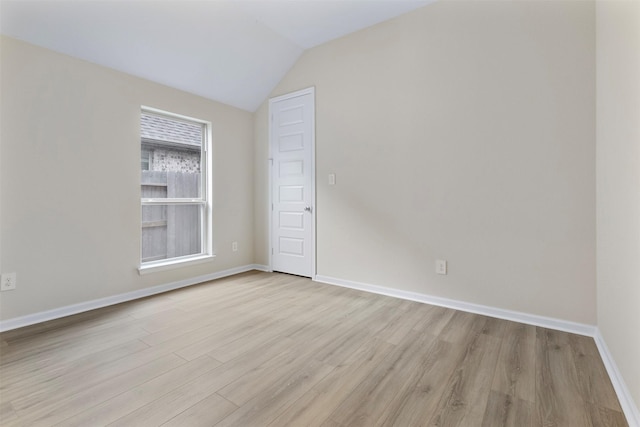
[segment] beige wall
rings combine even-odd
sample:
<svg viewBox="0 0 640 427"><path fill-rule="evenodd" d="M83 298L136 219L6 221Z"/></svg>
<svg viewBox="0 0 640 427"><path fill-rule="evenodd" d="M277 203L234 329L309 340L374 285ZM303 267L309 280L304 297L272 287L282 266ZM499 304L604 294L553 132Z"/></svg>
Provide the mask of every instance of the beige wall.
<svg viewBox="0 0 640 427"><path fill-rule="evenodd" d="M317 232L317 274L595 325L595 5L589 2L440 1L406 15L307 51L272 93L273 96L315 85L316 89ZM255 115L256 262L268 263L267 226L267 103ZM440 277L433 272L435 259L448 259L450 275ZM328 173L336 173L337 185L327 186Z"/></svg>
<svg viewBox="0 0 640 427"><path fill-rule="evenodd" d="M248 264L253 262L253 179L252 114L195 96L8 38L1 37L1 157L0 174L2 215L0 225L2 253L0 264L3 272L17 271L17 290L0 294L1 320L189 278ZM140 178L139 113L141 104L211 121L213 125L214 246L217 257L209 263L141 276L137 272L140 250ZM233 239L239 242L239 252L230 252Z"/></svg>
<svg viewBox="0 0 640 427"><path fill-rule="evenodd" d="M640 206L640 1L605 1L597 3L597 242L598 326L635 401L636 407L640 408Z"/></svg>

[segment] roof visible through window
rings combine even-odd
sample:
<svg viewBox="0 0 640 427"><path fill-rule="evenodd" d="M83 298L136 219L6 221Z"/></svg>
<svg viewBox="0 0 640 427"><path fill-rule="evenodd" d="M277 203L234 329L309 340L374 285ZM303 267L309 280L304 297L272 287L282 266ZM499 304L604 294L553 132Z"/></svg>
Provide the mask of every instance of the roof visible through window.
<svg viewBox="0 0 640 427"><path fill-rule="evenodd" d="M203 125L196 123L190 123L165 117L145 113L141 113L141 138L143 139L183 144L201 147L203 138L202 139Z"/></svg>

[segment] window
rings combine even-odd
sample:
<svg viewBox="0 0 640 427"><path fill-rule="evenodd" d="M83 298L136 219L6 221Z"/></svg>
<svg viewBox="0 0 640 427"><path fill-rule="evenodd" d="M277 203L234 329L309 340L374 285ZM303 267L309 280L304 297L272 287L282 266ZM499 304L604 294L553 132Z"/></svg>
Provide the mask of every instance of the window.
<svg viewBox="0 0 640 427"><path fill-rule="evenodd" d="M198 260L212 256L211 229L211 200L208 179L210 175L210 123L203 121L144 107L141 113L141 234L141 272L180 263Z"/></svg>
<svg viewBox="0 0 640 427"><path fill-rule="evenodd" d="M142 147L141 162L141 170L146 171L150 170L150 165L152 161L151 158L151 150L143 148Z"/></svg>

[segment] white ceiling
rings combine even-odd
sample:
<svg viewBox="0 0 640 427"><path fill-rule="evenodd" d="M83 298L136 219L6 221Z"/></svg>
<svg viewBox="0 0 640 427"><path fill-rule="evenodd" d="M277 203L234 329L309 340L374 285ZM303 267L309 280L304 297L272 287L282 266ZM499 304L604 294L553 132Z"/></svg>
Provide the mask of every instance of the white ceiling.
<svg viewBox="0 0 640 427"><path fill-rule="evenodd" d="M426 5L434 0L270 0L254 1L232 0L125 0L0 0L0 31L6 35L231 105L253 112L297 60L304 50Z"/></svg>

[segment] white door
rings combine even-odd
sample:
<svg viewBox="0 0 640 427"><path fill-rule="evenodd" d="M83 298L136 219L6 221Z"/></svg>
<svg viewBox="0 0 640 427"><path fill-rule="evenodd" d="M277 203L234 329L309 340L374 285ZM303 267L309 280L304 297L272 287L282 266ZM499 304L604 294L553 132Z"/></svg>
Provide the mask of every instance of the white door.
<svg viewBox="0 0 640 427"><path fill-rule="evenodd" d="M309 277L313 277L315 268L315 253L314 230L315 219L314 204L315 199L314 174L314 89L310 88L305 90L270 99L270 149L272 161L271 176L271 198L272 204L271 227L271 270Z"/></svg>

